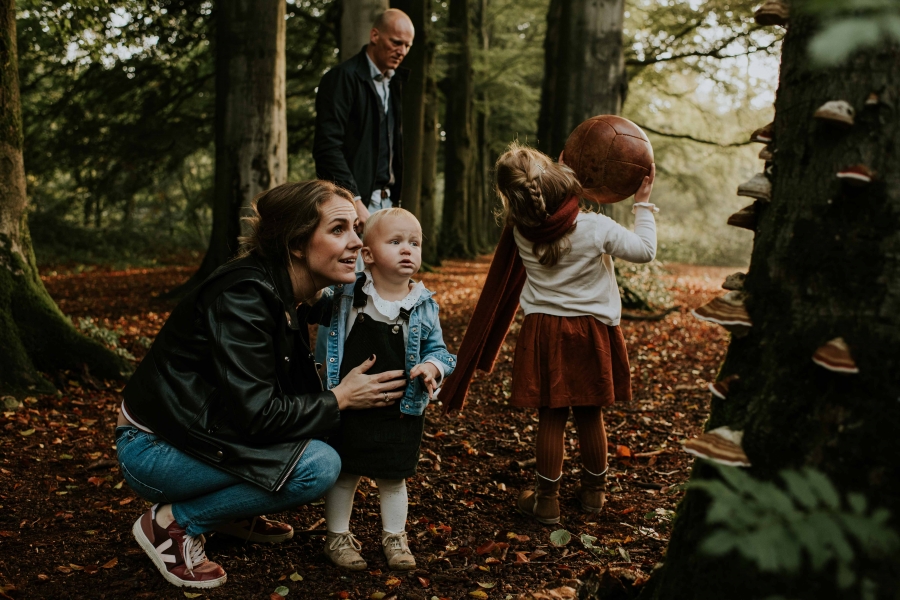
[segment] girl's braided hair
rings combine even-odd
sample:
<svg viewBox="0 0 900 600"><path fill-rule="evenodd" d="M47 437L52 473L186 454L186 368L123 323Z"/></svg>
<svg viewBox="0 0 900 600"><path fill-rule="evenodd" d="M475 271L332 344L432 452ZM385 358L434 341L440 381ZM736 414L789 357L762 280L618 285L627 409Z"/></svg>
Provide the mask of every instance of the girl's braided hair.
<svg viewBox="0 0 900 600"><path fill-rule="evenodd" d="M502 205L497 215L499 220L512 227L519 225L530 228L538 228L549 215L553 213L569 195L582 195L582 188L573 171L567 166L553 162L549 157L535 149L513 142L496 163L496 186ZM559 239L550 243L534 244L533 251L542 265L551 267L556 265L564 254L572 249L567 234Z"/></svg>

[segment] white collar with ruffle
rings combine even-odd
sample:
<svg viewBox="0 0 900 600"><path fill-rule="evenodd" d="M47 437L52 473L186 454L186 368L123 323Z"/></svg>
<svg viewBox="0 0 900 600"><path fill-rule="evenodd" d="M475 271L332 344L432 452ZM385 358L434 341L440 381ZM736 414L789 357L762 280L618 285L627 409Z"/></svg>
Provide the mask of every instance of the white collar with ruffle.
<svg viewBox="0 0 900 600"><path fill-rule="evenodd" d="M389 319L393 320L398 318L402 309L411 310L416 304L420 298L427 290L422 282L417 282L410 292L403 299L395 301L384 300L378 293L375 287L372 275L369 269L364 270L366 278L362 290L372 298L375 308L383 315Z"/></svg>

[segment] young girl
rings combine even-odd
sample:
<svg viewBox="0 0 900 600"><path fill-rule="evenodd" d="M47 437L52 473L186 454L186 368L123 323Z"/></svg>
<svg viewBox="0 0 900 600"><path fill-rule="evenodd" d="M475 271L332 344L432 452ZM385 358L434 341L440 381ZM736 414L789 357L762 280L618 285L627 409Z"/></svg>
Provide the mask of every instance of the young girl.
<svg viewBox="0 0 900 600"><path fill-rule="evenodd" d="M558 497L563 464L565 425L571 408L578 431L582 461L581 482L575 493L585 511L600 512L606 498L607 444L601 408L631 399L630 374L624 338L619 328L621 306L612 257L641 263L653 260L656 251L655 208L649 201L655 169L645 180L635 196L635 225L633 233L606 216L579 210L579 197L584 193L573 171L533 149L514 144L496 163L496 177L506 228L497 249L484 289L459 350L459 370L441 392L448 411L461 409L470 377L476 368L490 370L518 304L525 313L515 352L511 401L514 406L539 409L539 426L536 443L536 488L520 493L518 510L548 525L560 522Z"/></svg>
<svg viewBox="0 0 900 600"><path fill-rule="evenodd" d="M326 554L335 565L351 570L363 570L368 566L359 553L361 546L349 529L354 495L361 476L374 478L380 494L382 526L382 543L389 567L396 570L414 570L416 563L409 549L405 529L408 505L405 479L415 474L424 423L423 413L440 382L453 371L456 360L448 351L442 337L437 304L421 282L412 285L411 280L421 265L421 226L413 214L401 208L389 208L372 214L366 224L366 244L360 251L367 269L357 275L356 285L336 286L328 323L326 374L328 388L335 387L353 369L370 374L400 371L409 373L409 384L400 402L393 402L385 395L385 407L342 412L340 432L329 440L342 458L342 472L333 488L326 494L325 515L327 523Z"/></svg>
<svg viewBox="0 0 900 600"><path fill-rule="evenodd" d="M514 146L497 161L497 184L507 225L514 227L515 242L527 276L520 298L525 317L517 342L513 371L512 405L539 409L539 425L536 443L536 487L519 494L518 509L547 525L560 521L558 498L563 462L565 426L571 408L578 433L582 461L581 482L575 493L585 511L599 513L605 501L607 462L607 443L601 407L631 400L630 370L623 335L619 327L621 306L612 257L639 263L652 261L656 253L655 206L648 204L654 172L646 178L635 196L635 224L633 233L606 216L589 212L576 212L571 228L555 240L542 239L542 230L549 217L577 203L581 188L572 171L533 149Z"/></svg>

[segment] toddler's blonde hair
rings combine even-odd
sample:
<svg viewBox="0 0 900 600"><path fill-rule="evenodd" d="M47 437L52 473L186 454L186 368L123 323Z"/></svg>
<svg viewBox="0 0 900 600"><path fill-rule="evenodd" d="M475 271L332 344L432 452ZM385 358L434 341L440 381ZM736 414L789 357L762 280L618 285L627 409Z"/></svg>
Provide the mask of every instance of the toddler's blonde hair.
<svg viewBox="0 0 900 600"><path fill-rule="evenodd" d="M399 207L391 207L393 208L382 209L371 214L367 220L365 226L364 237L367 237L372 231L376 229L382 220L389 217L407 217L416 222L420 233L422 232L421 224L413 213ZM367 242L364 239L364 244Z"/></svg>

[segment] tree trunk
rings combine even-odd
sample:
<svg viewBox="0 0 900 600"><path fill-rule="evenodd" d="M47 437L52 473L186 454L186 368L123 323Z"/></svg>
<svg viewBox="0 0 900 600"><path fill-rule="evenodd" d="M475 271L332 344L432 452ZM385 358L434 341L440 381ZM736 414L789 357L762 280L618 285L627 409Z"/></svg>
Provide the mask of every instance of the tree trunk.
<svg viewBox="0 0 900 600"><path fill-rule="evenodd" d="M483 90L476 93L472 131L475 142L473 147L469 218L470 246L474 253L490 252L492 245L490 231L497 228L495 222L492 226L490 217L492 202L490 163L488 144L489 97ZM491 45L486 19L488 8L488 0L475 0L473 15L477 51L486 53Z"/></svg>
<svg viewBox="0 0 900 600"><path fill-rule="evenodd" d="M468 0L450 0L447 29L447 51L448 73L441 86L445 99L445 112L444 125L446 133L445 152L445 187L441 236L441 255L445 257L464 257L473 255L469 243L469 233L468 226L473 144L471 107L473 96L472 55L470 45L470 21Z"/></svg>
<svg viewBox="0 0 900 600"><path fill-rule="evenodd" d="M598 114L620 114L627 87L622 40L622 30L624 18L624 0L551 0L548 12L545 45L545 65L538 125L538 149L555 158L559 155L570 132L585 119Z"/></svg>
<svg viewBox="0 0 900 600"><path fill-rule="evenodd" d="M220 0L216 9L216 154L212 228L209 247L199 270L191 280L171 295L183 293L202 281L219 266L232 257L238 248L238 236L242 234L241 217L245 215L252 199L260 193L287 182L287 133L285 83L285 3L281 0Z"/></svg>
<svg viewBox="0 0 900 600"><path fill-rule="evenodd" d="M26 220L26 186L22 147L23 142L16 44L15 0L0 0L0 341L0 394L20 394L54 389L39 373L87 367L96 375L109 378L119 378L129 367L126 362L105 348L78 333L58 308L44 287L38 273Z"/></svg>
<svg viewBox="0 0 900 600"><path fill-rule="evenodd" d="M345 61L360 52L363 46L368 44L373 23L378 16L390 7L388 0L342 0L342 8L340 26L340 60ZM418 25L415 30L418 36Z"/></svg>
<svg viewBox="0 0 900 600"><path fill-rule="evenodd" d="M900 509L900 455L895 442L900 426L900 197L900 119L891 104L864 105L868 93L877 92L883 100L900 98L900 47L859 52L841 68L811 71L806 49L816 23L794 13L784 43L775 122L775 171L771 204L762 206L746 287L753 326L748 337L732 339L720 376L736 374L741 378L725 400L714 399L708 427L728 426L744 432L744 448L752 464L751 475L764 480L775 480L778 471L808 465L826 473L840 491L864 493L871 505L891 509L895 530ZM776 595L792 598L854 597L836 593L833 572L821 576L832 584L824 594L819 579L764 577L733 554L716 560L698 553L698 544L710 531L705 523L707 502L701 492L689 491L679 508L664 567L652 579L642 598L747 599ZM810 361L814 350L835 337L844 337L860 370L856 376L829 372ZM857 109L856 124L845 132L811 117L825 100L846 99ZM874 182L860 189L848 186L835 177L836 170L862 162L877 172ZM698 462L691 476L695 480L710 477L709 468Z"/></svg>
<svg viewBox="0 0 900 600"><path fill-rule="evenodd" d="M427 42L426 55L426 79L424 105L421 180L421 222L423 230L423 262L430 265L438 265L440 261L438 249L438 219L436 199L437 159L439 139L438 126L439 105L440 101L434 71L435 43L433 39ZM430 0L428 0L428 13L430 13Z"/></svg>
<svg viewBox="0 0 900 600"><path fill-rule="evenodd" d="M403 150L404 162L401 201L403 207L421 219L421 207L424 119L426 88L426 82L428 75L428 46L431 34L430 29L430 0L395 0L391 6L405 12L411 18L415 31L414 43L402 65L410 70L410 75L403 88Z"/></svg>

